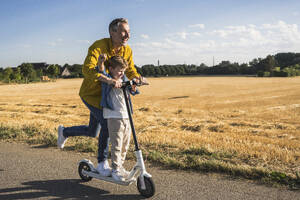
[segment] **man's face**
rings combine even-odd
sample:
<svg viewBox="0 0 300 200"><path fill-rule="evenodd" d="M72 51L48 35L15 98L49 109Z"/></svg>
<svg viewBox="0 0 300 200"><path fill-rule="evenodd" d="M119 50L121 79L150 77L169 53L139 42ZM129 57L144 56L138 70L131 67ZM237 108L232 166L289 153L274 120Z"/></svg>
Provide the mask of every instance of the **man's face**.
<svg viewBox="0 0 300 200"><path fill-rule="evenodd" d="M121 23L118 27L116 32L113 32L112 30L111 34L112 40L114 47L118 47L125 46L130 37L130 29L128 24L126 23Z"/></svg>
<svg viewBox="0 0 300 200"><path fill-rule="evenodd" d="M114 68L110 67L109 70L112 77L117 80L122 78L124 75L124 71L125 73L126 68L122 68L121 66L118 66Z"/></svg>

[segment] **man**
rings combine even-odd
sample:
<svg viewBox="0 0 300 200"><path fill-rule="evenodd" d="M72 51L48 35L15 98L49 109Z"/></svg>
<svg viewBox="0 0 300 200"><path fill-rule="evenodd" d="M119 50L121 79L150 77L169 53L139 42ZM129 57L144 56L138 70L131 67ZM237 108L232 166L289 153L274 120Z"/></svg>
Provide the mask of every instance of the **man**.
<svg viewBox="0 0 300 200"><path fill-rule="evenodd" d="M83 102L88 108L90 111L90 117L89 126L84 125L69 127L58 126L58 139L57 143L58 147L62 149L68 137L75 136L83 136L96 137L101 129L99 137L98 150L98 164L97 169L102 176L110 176L111 170L107 160L108 154L108 138L109 136L107 126L107 121L103 117L103 111L100 105L101 99L101 81L111 84L116 88L120 88L123 84L121 82L107 77L97 71L95 68L98 64L98 58L104 56L108 59L113 56L118 55L123 57L128 62L128 67L124 74L131 80L134 78L138 81L142 81L142 77L137 72L134 65L131 48L126 44L130 37L130 31L127 19L121 18L117 18L110 23L109 30L110 38L105 38L97 41L89 47L88 53L85 59L82 71L83 71L84 79L81 86L79 94Z"/></svg>

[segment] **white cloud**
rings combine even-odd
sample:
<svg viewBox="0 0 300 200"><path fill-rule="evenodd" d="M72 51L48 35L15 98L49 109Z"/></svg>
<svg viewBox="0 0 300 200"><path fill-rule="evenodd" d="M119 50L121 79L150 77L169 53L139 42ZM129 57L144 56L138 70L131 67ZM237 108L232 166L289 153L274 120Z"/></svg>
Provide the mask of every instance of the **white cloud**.
<svg viewBox="0 0 300 200"><path fill-rule="evenodd" d="M190 35L195 36L197 37L203 35L201 33L197 32L191 32Z"/></svg>
<svg viewBox="0 0 300 200"><path fill-rule="evenodd" d="M164 47L164 44L160 42L151 42L150 45L151 47L155 47L162 48Z"/></svg>
<svg viewBox="0 0 300 200"><path fill-rule="evenodd" d="M288 24L283 21L279 21L274 24L263 24L259 26L252 25L238 26L228 26L223 29L220 29L212 31L212 34L220 37L224 39L235 41L241 38L246 38L250 42L251 40L252 45L259 43L266 43L264 44L270 43L274 44L274 42L271 42L272 40L277 42L281 41L282 43L291 42L300 43L300 32L297 24Z"/></svg>
<svg viewBox="0 0 300 200"><path fill-rule="evenodd" d="M245 37L245 36L250 38L254 40L258 40L262 39L261 33L260 30L257 29L255 25L247 25L243 26L226 26L225 29L215 30L211 32L223 38L233 38Z"/></svg>
<svg viewBox="0 0 300 200"><path fill-rule="evenodd" d="M264 24L262 25L262 29L268 32L268 36L274 39L284 42L291 41L289 42L299 43L300 41L300 31L297 24L288 24L285 22L280 20L280 21L277 22L277 24Z"/></svg>
<svg viewBox="0 0 300 200"><path fill-rule="evenodd" d="M215 30L211 32L214 34L216 34L223 38L227 37L228 33L228 31L224 30Z"/></svg>
<svg viewBox="0 0 300 200"><path fill-rule="evenodd" d="M187 32L180 32L176 33L180 38L185 39L186 39L186 38L188 34Z"/></svg>
<svg viewBox="0 0 300 200"><path fill-rule="evenodd" d="M197 59L194 63L198 62L207 62L207 60L211 60L212 56L218 57L218 59L226 59L235 62L248 62L254 58L263 57L269 54L274 54L277 52L283 52L287 51L296 52L300 50L300 31L297 24L289 24L283 21L279 21L275 23L257 24L249 24L237 26L228 26L206 32L201 32L181 31L165 34L165 39L154 40L150 39L143 43L137 43L133 45L133 47L135 54L149 60L151 58L159 58L170 64L182 63L183 59L193 64L193 59Z"/></svg>
<svg viewBox="0 0 300 200"><path fill-rule="evenodd" d="M187 26L190 28L197 28L204 29L205 27L205 25L203 24L195 24Z"/></svg>
<svg viewBox="0 0 300 200"><path fill-rule="evenodd" d="M141 48L147 47L147 43L135 43L130 46L134 47Z"/></svg>
<svg viewBox="0 0 300 200"><path fill-rule="evenodd" d="M149 36L145 34L141 34L141 37L144 39L149 39Z"/></svg>
<svg viewBox="0 0 300 200"><path fill-rule="evenodd" d="M168 39L169 38L172 38L174 40L187 40L202 36L203 35L199 32L194 32L180 31L182 32L177 32L169 34L167 34Z"/></svg>
<svg viewBox="0 0 300 200"><path fill-rule="evenodd" d="M184 48L183 49L187 47L187 44L185 43L180 42L172 40L168 38L166 38L165 41L167 44L173 48L182 48L180 49Z"/></svg>

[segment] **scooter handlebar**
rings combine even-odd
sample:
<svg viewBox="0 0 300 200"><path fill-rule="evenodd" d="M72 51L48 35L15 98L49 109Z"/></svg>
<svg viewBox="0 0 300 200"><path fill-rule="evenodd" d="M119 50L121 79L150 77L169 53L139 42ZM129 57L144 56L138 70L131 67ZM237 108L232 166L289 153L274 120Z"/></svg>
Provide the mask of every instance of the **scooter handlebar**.
<svg viewBox="0 0 300 200"><path fill-rule="evenodd" d="M141 81L137 82L135 79L128 81L126 81L122 83L122 87L132 86L135 85L136 86L149 85L149 84L146 79L145 82L143 78L142 77Z"/></svg>
<svg viewBox="0 0 300 200"><path fill-rule="evenodd" d="M122 88L125 88L129 86L135 85L140 86L137 84L138 83L133 80L128 81L122 82Z"/></svg>

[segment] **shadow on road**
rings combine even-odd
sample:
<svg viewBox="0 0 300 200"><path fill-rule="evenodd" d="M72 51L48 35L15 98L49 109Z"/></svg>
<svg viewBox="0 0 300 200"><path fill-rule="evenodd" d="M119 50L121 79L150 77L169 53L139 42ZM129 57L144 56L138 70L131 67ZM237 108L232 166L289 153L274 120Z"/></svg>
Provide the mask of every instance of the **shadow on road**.
<svg viewBox="0 0 300 200"><path fill-rule="evenodd" d="M27 199L46 198L69 199L104 199L102 200L108 199L112 200L121 199L127 200L138 199L145 199L139 195L110 195L108 191L102 190L101 189L85 185L79 180L75 179L70 179L68 180L57 180L35 181L26 182L22 183L25 187L5 188L0 190L0 200L6 200Z"/></svg>
<svg viewBox="0 0 300 200"><path fill-rule="evenodd" d="M44 145L34 146L31 148L38 149L45 149L51 147L56 147L56 145L46 144L42 144Z"/></svg>
<svg viewBox="0 0 300 200"><path fill-rule="evenodd" d="M177 96L168 98L169 99L174 99L185 98L189 98L189 96Z"/></svg>

